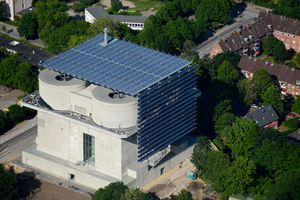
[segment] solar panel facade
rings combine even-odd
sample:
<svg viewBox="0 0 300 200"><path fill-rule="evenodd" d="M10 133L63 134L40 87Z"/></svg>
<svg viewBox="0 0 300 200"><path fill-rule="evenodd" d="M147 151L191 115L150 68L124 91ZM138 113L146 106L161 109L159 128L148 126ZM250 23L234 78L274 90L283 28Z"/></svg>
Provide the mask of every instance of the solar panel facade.
<svg viewBox="0 0 300 200"><path fill-rule="evenodd" d="M144 90L150 86L183 68L189 65L191 62L183 59L140 46L120 40L114 39L110 37L108 39L109 43L104 47L104 35L100 35L92 39L51 59L43 63L43 66L56 71L66 74L100 85L134 96L138 93Z"/></svg>
<svg viewBox="0 0 300 200"><path fill-rule="evenodd" d="M187 67L186 69L176 73L167 79L156 85L150 89L138 94L138 131L137 135L138 157L138 161L140 162L150 157L159 151L164 149L170 144L195 129L196 121L196 98L197 93L196 86L196 75L194 67Z"/></svg>

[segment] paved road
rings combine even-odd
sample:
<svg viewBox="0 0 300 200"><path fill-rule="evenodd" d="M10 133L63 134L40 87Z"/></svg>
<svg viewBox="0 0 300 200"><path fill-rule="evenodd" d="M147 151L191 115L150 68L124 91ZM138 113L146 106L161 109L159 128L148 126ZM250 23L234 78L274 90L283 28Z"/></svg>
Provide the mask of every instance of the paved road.
<svg viewBox="0 0 300 200"><path fill-rule="evenodd" d="M35 139L37 135L37 126L34 126L21 134L16 136L8 141L1 144L1 148L5 148L4 149L0 154L0 163L7 162L9 162L14 159L20 156L21 155L23 150L35 143Z"/></svg>
<svg viewBox="0 0 300 200"><path fill-rule="evenodd" d="M200 58L205 57L208 55L210 50L218 43L219 39L224 39L226 38L231 34L229 33L239 29L240 26L245 25L248 23L250 24L254 23L259 13L258 11L254 11L246 10L242 12L242 14L243 18L238 18L232 19L235 21L231 24L226 26L218 31L212 35L208 35L209 38L198 46L196 51L198 52Z"/></svg>

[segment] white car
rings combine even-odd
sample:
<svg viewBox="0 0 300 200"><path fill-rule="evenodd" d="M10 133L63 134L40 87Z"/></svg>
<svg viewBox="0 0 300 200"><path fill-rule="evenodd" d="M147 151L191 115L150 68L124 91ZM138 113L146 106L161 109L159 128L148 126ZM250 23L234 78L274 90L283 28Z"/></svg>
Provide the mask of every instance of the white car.
<svg viewBox="0 0 300 200"><path fill-rule="evenodd" d="M254 104L249 105L253 108L258 108L258 105Z"/></svg>

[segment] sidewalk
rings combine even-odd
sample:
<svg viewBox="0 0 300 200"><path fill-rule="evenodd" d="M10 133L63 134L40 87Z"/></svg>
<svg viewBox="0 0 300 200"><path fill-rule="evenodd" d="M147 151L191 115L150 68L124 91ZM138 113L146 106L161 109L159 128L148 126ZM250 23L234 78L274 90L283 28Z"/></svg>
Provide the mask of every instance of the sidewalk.
<svg viewBox="0 0 300 200"><path fill-rule="evenodd" d="M6 33L8 35L11 37L22 40L26 41L26 39L23 35L23 37L20 37L18 32L17 31L17 27L13 26L9 24L3 23L5 22L0 22L1 33L2 31L3 33L2 26L5 25L7 30ZM36 40L27 40L28 42L37 46L45 48L45 46L42 40L38 39L34 39Z"/></svg>
<svg viewBox="0 0 300 200"><path fill-rule="evenodd" d="M12 129L8 131L8 132L3 135L0 136L0 145L5 142L20 134L25 131L37 125L37 119L36 117L32 119L24 121L17 125Z"/></svg>

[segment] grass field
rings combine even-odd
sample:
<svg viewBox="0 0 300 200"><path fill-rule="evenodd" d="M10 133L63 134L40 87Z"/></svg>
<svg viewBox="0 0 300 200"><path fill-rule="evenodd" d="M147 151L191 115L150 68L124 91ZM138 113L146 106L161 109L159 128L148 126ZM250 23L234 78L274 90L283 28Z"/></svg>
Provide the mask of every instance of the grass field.
<svg viewBox="0 0 300 200"><path fill-rule="evenodd" d="M135 10L139 11L148 10L151 8L155 8L153 9L156 10L163 5L161 2L159 2L151 0L127 0L129 1L133 3L134 3L135 7L133 8L125 9L129 11L131 10ZM158 5L159 4L161 5Z"/></svg>

